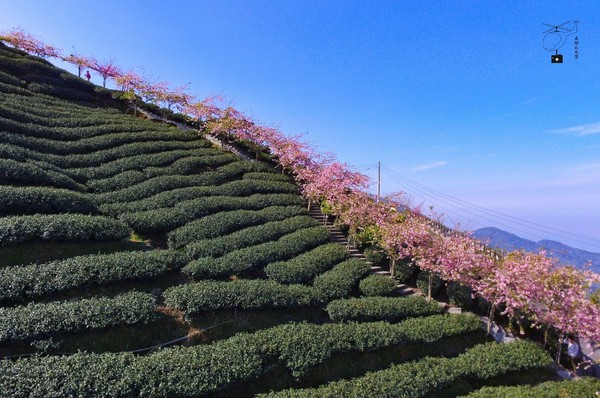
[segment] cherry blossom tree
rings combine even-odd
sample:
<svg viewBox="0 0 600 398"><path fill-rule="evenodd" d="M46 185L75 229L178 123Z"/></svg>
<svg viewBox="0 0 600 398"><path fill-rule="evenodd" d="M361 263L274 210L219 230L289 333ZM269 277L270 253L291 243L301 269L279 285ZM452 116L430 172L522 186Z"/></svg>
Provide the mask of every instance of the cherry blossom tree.
<svg viewBox="0 0 600 398"><path fill-rule="evenodd" d="M36 37L25 32L22 28L18 27L6 32L0 33L0 40L10 44L11 45L16 48L24 51L30 54L36 55L43 58L52 57L60 57L60 50L50 45L46 44Z"/></svg>
<svg viewBox="0 0 600 398"><path fill-rule="evenodd" d="M134 111L134 115L136 115L137 109L137 99L139 95L149 89L150 84L144 80L141 76L136 73L130 70L129 72L117 75L113 79L115 83L119 86L122 91L121 98L129 101L132 103Z"/></svg>
<svg viewBox="0 0 600 398"><path fill-rule="evenodd" d="M108 78L115 78L122 74L119 68L115 64L113 59L106 61L102 62L92 57L88 60L90 60L89 68L95 71L102 77L103 81L103 87L106 87L106 82Z"/></svg>
<svg viewBox="0 0 600 398"><path fill-rule="evenodd" d="M91 63L90 59L82 56L73 54L69 54L68 56L62 57L61 58L62 60L71 64L78 68L78 77L81 77L81 74L85 68L89 68L91 67Z"/></svg>
<svg viewBox="0 0 600 398"><path fill-rule="evenodd" d="M325 200L331 204L334 208L346 205L349 192L359 191L365 189L368 185L368 177L359 173L350 171L347 164L335 161L330 163L321 164L316 168L312 168L310 177L305 183L303 187L303 192L306 198L310 200ZM351 202L355 205L365 205L364 201L356 201Z"/></svg>
<svg viewBox="0 0 600 398"><path fill-rule="evenodd" d="M552 270L534 281L537 285L533 288L538 293L534 300L536 304L532 309L536 319L560 330L564 333L559 339L557 362L560 355L560 344L566 333L573 333L579 336L596 342L600 341L600 306L592 301L592 286L600 284L600 275L590 271L582 271L570 266L554 266ZM547 341L547 332L545 337Z"/></svg>
<svg viewBox="0 0 600 398"><path fill-rule="evenodd" d="M428 244L431 238L430 233L430 225L427 223L426 218L421 215L418 209L413 210L409 209L400 212L394 208L389 210L383 219L379 223L380 235L380 246L385 249L391 261L390 270L393 276L395 272L395 264L397 260L415 256L419 247L423 245Z"/></svg>
<svg viewBox="0 0 600 398"><path fill-rule="evenodd" d="M203 100L190 103L185 107L183 111L193 119L197 122L199 130L208 120L215 120L219 115L219 109L215 102L222 101L222 99L220 96L213 95L208 97Z"/></svg>

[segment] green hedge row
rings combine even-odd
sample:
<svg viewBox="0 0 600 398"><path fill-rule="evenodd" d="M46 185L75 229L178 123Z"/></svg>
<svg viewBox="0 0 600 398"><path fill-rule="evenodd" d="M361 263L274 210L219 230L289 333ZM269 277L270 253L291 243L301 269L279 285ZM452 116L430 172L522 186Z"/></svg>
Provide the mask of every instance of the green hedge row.
<svg viewBox="0 0 600 398"><path fill-rule="evenodd" d="M74 102L64 101L54 98L34 94L35 98L34 106L25 104L17 98L13 97L9 98L0 105L0 116L22 124L29 124L33 130L39 127L44 128L68 128L77 131L77 129L94 125L111 124L123 124L123 131L127 131L127 126L131 125L132 119L120 113L111 112L107 109L97 109L86 106L78 106ZM73 137L72 139L80 137Z"/></svg>
<svg viewBox="0 0 600 398"><path fill-rule="evenodd" d="M257 245L248 247L230 252L223 256L218 258L203 257L191 262L183 268L183 272L195 278L199 279L237 274L261 268L272 262L284 260L291 258L324 243L329 240L329 233L327 229L320 226L316 226L298 230L286 235L275 241L267 242Z"/></svg>
<svg viewBox="0 0 600 398"><path fill-rule="evenodd" d="M5 84L19 87L23 87L27 84L26 83L18 78L10 74L4 72L0 70L0 82L5 83Z"/></svg>
<svg viewBox="0 0 600 398"><path fill-rule="evenodd" d="M53 215L36 215L12 216L0 218L0 246L10 246L24 242L37 240L52 241L78 241L101 240L119 240L129 237L129 229L126 224L121 221L107 217L75 214L57 214Z"/></svg>
<svg viewBox="0 0 600 398"><path fill-rule="evenodd" d="M24 306L5 308L0 308L0 342L30 339L39 339L59 333L98 329L123 324L147 323L154 319L155 313L155 296L146 293L136 292L130 292L111 298L104 297L69 301L45 303L30 303Z"/></svg>
<svg viewBox="0 0 600 398"><path fill-rule="evenodd" d="M250 380L264 372L265 365L260 347L254 343L251 335L242 334L208 345L200 345L193 347L177 347L163 350L144 356L136 356L130 353L110 353L96 354L80 353L68 356L49 356L28 358L15 361L0 361L0 395L8 397L43 397L48 398L77 397L112 398L151 397L163 398L178 397L195 397L217 391L236 381Z"/></svg>
<svg viewBox="0 0 600 398"><path fill-rule="evenodd" d="M9 184L31 184L43 186L51 186L59 188L64 188L77 191L81 191L85 189L84 187L68 176L47 168L41 167L36 164L28 162L21 162L11 159L0 159L0 183L4 185Z"/></svg>
<svg viewBox="0 0 600 398"><path fill-rule="evenodd" d="M195 173L205 168L211 168L220 167L237 160L232 154L226 153L221 153L213 155L195 156L185 157L177 160L168 166L162 167L148 167L142 170L128 170L110 177L86 181L88 186L98 193L104 193L123 189L142 182L151 178L162 176L183 175L187 175Z"/></svg>
<svg viewBox="0 0 600 398"><path fill-rule="evenodd" d="M128 122L132 125L132 119L127 117L119 110L115 108L106 108L100 109L96 106L88 104L77 103L73 101L69 101L56 97L35 94L35 106L31 106L32 102L21 96L14 96L7 99L6 103L10 103L12 109L16 109L23 111L32 115L46 117L52 119L70 113L70 118L79 119L94 117L100 117L104 115L112 115L114 119L118 119L124 122ZM32 74L17 76L27 84L31 80ZM61 122L56 120L50 120L50 124L61 125ZM98 87L94 87L94 91L98 92Z"/></svg>
<svg viewBox="0 0 600 398"><path fill-rule="evenodd" d="M182 253L169 250L155 251L142 252L120 252L109 254L98 254L74 257L41 264L34 264L9 267L0 269L0 301L13 301L36 298L49 294L63 292L72 289L100 285L137 279L152 278L162 274L169 270L182 268L188 261L187 257Z"/></svg>
<svg viewBox="0 0 600 398"><path fill-rule="evenodd" d="M383 320L391 322L396 322L405 318L432 315L442 313L444 308L440 306L434 301L429 302L424 298L420 296L413 296L409 297L370 297L343 299L337 300L330 302L326 309L331 319L336 322L355 321L378 321Z"/></svg>
<svg viewBox="0 0 600 398"><path fill-rule="evenodd" d="M283 285L271 280L245 280L241 279L230 282L206 280L168 288L164 293L165 304L169 307L192 313L227 308L235 308L252 309L268 307L281 308L287 308L313 305L318 303L318 298L313 287L301 285Z"/></svg>
<svg viewBox="0 0 600 398"><path fill-rule="evenodd" d="M16 161L35 165L41 168L46 172L54 172L63 175L72 180L77 176L71 173L66 169L64 169L48 161L44 155L37 152L28 150L11 144L6 144L2 143L0 146L0 159Z"/></svg>
<svg viewBox="0 0 600 398"><path fill-rule="evenodd" d="M203 197L179 203L175 207L124 214L120 217L137 231L146 232L159 232L173 230L168 236L169 247L177 248L182 247L196 240L194 226L179 228L198 219L217 213L240 210L252 210L257 211L275 206L302 206L303 202L299 195L289 194L256 194L246 197L213 196Z"/></svg>
<svg viewBox="0 0 600 398"><path fill-rule="evenodd" d="M395 272L394 277L401 283L405 283L409 281L419 270L419 269L410 258L408 258L397 261L395 267Z"/></svg>
<svg viewBox="0 0 600 398"><path fill-rule="evenodd" d="M44 214L63 213L78 213L91 214L98 213L97 207L89 198L82 194L68 190L42 187L22 187L0 186L0 215L18 215L40 213Z"/></svg>
<svg viewBox="0 0 600 398"><path fill-rule="evenodd" d="M125 123L121 120L114 123L110 123L105 120L97 122L90 120L89 125L77 127L55 127L44 125L32 125L29 123L21 123L9 118L0 117L0 125L4 131L31 137L70 141L79 139L118 133L128 132L132 133L150 131L159 131L163 132L168 131L165 127L157 124L147 123L137 120L130 119L130 123ZM64 106L66 110L71 109L71 113L78 109L71 103L66 102ZM35 96L36 103L40 100L40 96ZM103 114L106 110L100 110L98 112Z"/></svg>
<svg viewBox="0 0 600 398"><path fill-rule="evenodd" d="M168 140L179 141L190 141L195 140L205 146L209 146L195 134L173 131L166 132L154 131L145 131L147 132L127 133L116 133L70 141L58 140L34 137L27 137L20 134L16 134L7 132L0 132L0 142L7 143L40 152L48 153L56 155L64 155L83 154L112 148L131 143L143 141L151 142ZM77 119L61 116L59 120L72 120L76 123L83 123ZM0 110L2 106L0 103Z"/></svg>
<svg viewBox="0 0 600 398"><path fill-rule="evenodd" d="M63 71L57 68L44 59L32 56L18 50L9 50L6 46L0 54L0 64L5 71L14 75L19 76L30 74L34 72L45 75L56 76L60 75ZM17 54L14 52L20 52Z"/></svg>
<svg viewBox="0 0 600 398"><path fill-rule="evenodd" d="M514 371L547 367L551 362L546 352L531 342L522 341L509 344L489 343L476 346L455 358L427 358L414 362L393 366L385 370L368 373L364 376L353 379L337 381L316 388L287 390L258 396L265 397L401 397L414 398L428 396L435 391L439 391L461 377L465 377L482 380L492 377L501 375L509 371Z"/></svg>
<svg viewBox="0 0 600 398"><path fill-rule="evenodd" d="M243 178L246 179L260 180L269 181L273 181L290 182L290 178L288 176L273 172L252 172L245 174Z"/></svg>
<svg viewBox="0 0 600 398"><path fill-rule="evenodd" d="M220 167L217 170L203 173L199 175L183 176L179 175L159 176L127 188L118 191L100 194L95 195L95 199L102 204L121 202L128 202L143 199L165 191L172 190L183 187L220 185L229 181L244 173L260 167L260 163L244 161L236 161ZM144 161L139 164L133 163L124 168L113 173L109 173L106 177L117 174L126 170L144 170L147 166ZM146 158L151 158L157 156L171 156L172 153L141 156L142 160ZM187 157L176 155L172 161Z"/></svg>
<svg viewBox="0 0 600 398"><path fill-rule="evenodd" d="M401 323L393 324L385 322L363 323L326 324L320 325L304 323L285 324L255 333L265 341L265 346L270 351L272 356L282 360L295 377L301 377L312 367L322 362L336 353L347 352L362 352L371 351L394 345L409 344L430 343L446 337L479 331L481 327L481 322L478 317L472 314L460 314L456 315L435 315L430 317L409 319Z"/></svg>
<svg viewBox="0 0 600 398"><path fill-rule="evenodd" d="M144 170L147 173L152 176L156 176L178 174L186 175L206 171L205 169L211 169L220 167L238 160L240 159L231 153L225 153L217 149L213 149L215 153L211 155L205 155L200 157L196 156L192 156L180 159L177 160L167 167L149 167Z"/></svg>
<svg viewBox="0 0 600 398"><path fill-rule="evenodd" d="M239 210L222 212L207 216L189 223L172 232L169 237L176 240L175 236L180 236L185 237L187 234L195 240L202 240L220 237L248 227L262 224L273 221L280 221L292 217L300 215L306 215L306 211L305 207L295 206L275 206L257 210Z"/></svg>
<svg viewBox="0 0 600 398"><path fill-rule="evenodd" d="M113 176L100 179L94 179L86 181L86 186L90 188L95 194L110 192L123 189L143 182L152 177L140 170L127 170Z"/></svg>
<svg viewBox="0 0 600 398"><path fill-rule="evenodd" d="M312 287L298 284L286 285L270 280L247 280L241 279L231 282L226 282L207 280L172 287L166 290L163 295L166 305L191 313L222 308L232 308L236 307L245 308L306 306L325 303L332 299L347 296L362 276L369 272L369 268L363 260L351 259L337 265L331 270L317 277Z"/></svg>
<svg viewBox="0 0 600 398"><path fill-rule="evenodd" d="M337 243L332 243L319 246L312 250L301 254L289 260L271 263L265 268L265 272L269 278L283 284L302 283L308 282L317 276L331 269L335 264L339 263L347 258L349 254L348 249Z"/></svg>
<svg viewBox="0 0 600 398"><path fill-rule="evenodd" d="M144 356L135 356L129 353L79 354L68 356L55 356L35 357L13 361L0 361L0 393L5 396L57 397L78 396L91 396L99 398L134 397L148 396L157 397L194 397L215 394L236 382L253 380L270 369L276 358L281 357L292 372L298 374L326 359L335 352L373 350L387 345L425 342L473 330L475 324L471 318L461 315L414 320L423 323L428 323L431 327L418 329L429 331L423 336L414 336L409 325L369 324L343 324L329 325L293 324L281 325L251 334L242 333L209 345L170 348ZM386 336L379 340L372 339L373 335ZM324 350L310 350L313 344Z"/></svg>
<svg viewBox="0 0 600 398"><path fill-rule="evenodd" d="M278 239L285 235L300 229L319 225L314 219L309 216L301 215L283 219L285 220L267 222L263 224L247 228L216 238L197 241L187 245L185 249L189 257L193 258L206 257L220 257L227 253L247 247Z"/></svg>
<svg viewBox="0 0 600 398"><path fill-rule="evenodd" d="M143 155L151 155L171 151L190 151L189 155L201 156L218 154L216 150L212 148L206 148L204 141L188 141L162 140L164 141L133 142L110 148L100 150L83 154L71 154L67 156L50 154L38 152L36 155L53 164L65 169L74 168L94 168L116 160L123 160L129 157ZM27 150L31 152L37 152L32 150Z"/></svg>
<svg viewBox="0 0 600 398"><path fill-rule="evenodd" d="M504 386L484 387L471 393L464 397L473 398L595 398L600 396L600 379L587 377L576 380L565 380L558 382L553 381L547 382L534 386Z"/></svg>
<svg viewBox="0 0 600 398"><path fill-rule="evenodd" d="M72 101L76 101L94 103L95 99L94 95L90 93L86 93L78 90L68 88L50 84L44 83L31 82L28 86L28 89L33 92L36 93L44 94Z"/></svg>
<svg viewBox="0 0 600 398"><path fill-rule="evenodd" d="M92 179L100 179L109 177L127 170L142 170L148 167L155 166L161 167L169 165L179 159L195 155L201 156L203 151L210 150L207 148L202 149L190 149L167 151L158 153L150 154L137 155L111 161L96 167L74 168L64 169L80 181L86 181Z"/></svg>
<svg viewBox="0 0 600 398"><path fill-rule="evenodd" d="M0 82L0 93L3 93L4 95L15 94L26 96L32 95L32 93L28 90L24 88L10 84L4 83L5 82Z"/></svg>
<svg viewBox="0 0 600 398"><path fill-rule="evenodd" d="M360 281L359 287L360 291L363 296L390 296L394 294L396 290L396 281L388 276L382 275L371 275L366 278Z"/></svg>
<svg viewBox="0 0 600 398"><path fill-rule="evenodd" d="M317 290L323 302L328 302L333 299L336 299L348 296L356 284L365 276L370 272L370 266L364 261L360 259L352 258L337 265L332 269L316 277L313 281L313 285Z"/></svg>
<svg viewBox="0 0 600 398"><path fill-rule="evenodd" d="M256 193L295 193L297 189L293 184L279 183L275 183L266 181L248 180L234 180L226 182L221 185L211 186L195 186L180 188L158 193L150 197L136 201L105 204L101 205L101 209L109 214L116 215L131 212L135 212L167 207L172 207L183 201L194 199L204 196L247 196ZM132 179L141 178L146 173L132 170L124 173L137 173L130 175Z"/></svg>

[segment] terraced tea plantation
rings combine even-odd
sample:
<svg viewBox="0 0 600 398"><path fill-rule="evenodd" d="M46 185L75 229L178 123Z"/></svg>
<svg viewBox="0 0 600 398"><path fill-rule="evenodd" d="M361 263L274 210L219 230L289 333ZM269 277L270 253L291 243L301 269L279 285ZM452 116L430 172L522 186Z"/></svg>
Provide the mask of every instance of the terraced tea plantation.
<svg viewBox="0 0 600 398"><path fill-rule="evenodd" d="M362 396L449 397L463 395L487 385L537 383L552 378L547 354L532 343L499 344L486 341L479 318L471 314L442 314L442 308L419 297L385 297L361 295L358 282L369 275L370 267L362 260L349 258L347 249L329 240L329 231L307 215L307 206L294 183L271 164L243 160L214 146L197 132L133 117L111 94L46 62L0 44L0 344L0 397L101 397L296 396Z"/></svg>

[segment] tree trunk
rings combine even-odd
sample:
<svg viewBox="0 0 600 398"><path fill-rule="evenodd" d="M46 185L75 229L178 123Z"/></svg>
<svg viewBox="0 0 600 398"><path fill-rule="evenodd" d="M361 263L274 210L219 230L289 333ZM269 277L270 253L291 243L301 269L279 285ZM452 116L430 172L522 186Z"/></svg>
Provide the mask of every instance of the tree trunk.
<svg viewBox="0 0 600 398"><path fill-rule="evenodd" d="M390 269L391 277L394 278L395 273L395 269L396 259L394 258L392 258L391 261Z"/></svg>
<svg viewBox="0 0 600 398"><path fill-rule="evenodd" d="M428 280L428 294L427 301L431 301L432 297L432 286L433 274L430 270Z"/></svg>
<svg viewBox="0 0 600 398"><path fill-rule="evenodd" d="M495 307L493 304L490 304L490 310L488 316L487 334L490 335L491 327L492 321L493 323L493 318Z"/></svg>
<svg viewBox="0 0 600 398"><path fill-rule="evenodd" d="M557 352L555 360L557 366L560 365L560 361L562 346L562 342L564 339L564 331L559 337L558 343Z"/></svg>

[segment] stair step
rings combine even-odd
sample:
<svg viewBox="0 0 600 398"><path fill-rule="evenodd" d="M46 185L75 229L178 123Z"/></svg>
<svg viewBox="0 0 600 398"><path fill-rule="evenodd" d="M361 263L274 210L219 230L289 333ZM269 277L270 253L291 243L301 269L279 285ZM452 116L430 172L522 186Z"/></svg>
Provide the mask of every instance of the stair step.
<svg viewBox="0 0 600 398"><path fill-rule="evenodd" d="M392 275L388 272L390 271L375 271L377 272L373 272L373 274L377 275L381 275L390 276Z"/></svg>
<svg viewBox="0 0 600 398"><path fill-rule="evenodd" d="M379 271L384 269L380 266L371 266L371 271Z"/></svg>

